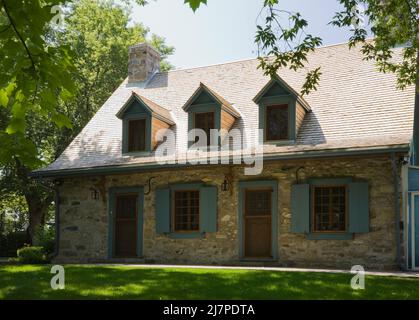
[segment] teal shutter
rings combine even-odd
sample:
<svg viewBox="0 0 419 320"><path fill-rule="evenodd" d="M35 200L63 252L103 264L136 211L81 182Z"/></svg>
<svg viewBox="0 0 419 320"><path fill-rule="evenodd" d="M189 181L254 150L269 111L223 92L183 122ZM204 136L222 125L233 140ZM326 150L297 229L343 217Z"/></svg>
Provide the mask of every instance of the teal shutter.
<svg viewBox="0 0 419 320"><path fill-rule="evenodd" d="M170 189L157 189L156 192L155 202L156 216L156 233L161 234L170 233Z"/></svg>
<svg viewBox="0 0 419 320"><path fill-rule="evenodd" d="M309 233L310 209L310 188L309 184L297 184L292 186L291 203L291 210L292 224L291 231L294 233Z"/></svg>
<svg viewBox="0 0 419 320"><path fill-rule="evenodd" d="M350 233L369 233L369 192L368 183L362 182L357 182L355 183L350 183L349 186L349 229L348 227Z"/></svg>
<svg viewBox="0 0 419 320"><path fill-rule="evenodd" d="M217 187L213 186L200 187L200 226L201 232L206 232L210 233L213 232L217 232Z"/></svg>

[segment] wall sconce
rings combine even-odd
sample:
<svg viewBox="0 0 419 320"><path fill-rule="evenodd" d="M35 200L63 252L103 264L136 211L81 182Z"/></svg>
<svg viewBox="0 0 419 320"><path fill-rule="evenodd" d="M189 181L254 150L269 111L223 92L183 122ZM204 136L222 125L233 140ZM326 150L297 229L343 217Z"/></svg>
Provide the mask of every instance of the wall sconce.
<svg viewBox="0 0 419 320"><path fill-rule="evenodd" d="M96 189L92 188L90 188L91 194L91 199L96 200L100 199L99 198L99 193Z"/></svg>
<svg viewBox="0 0 419 320"><path fill-rule="evenodd" d="M227 191L229 187L229 183L227 179L225 178L221 186L221 190L223 191Z"/></svg>

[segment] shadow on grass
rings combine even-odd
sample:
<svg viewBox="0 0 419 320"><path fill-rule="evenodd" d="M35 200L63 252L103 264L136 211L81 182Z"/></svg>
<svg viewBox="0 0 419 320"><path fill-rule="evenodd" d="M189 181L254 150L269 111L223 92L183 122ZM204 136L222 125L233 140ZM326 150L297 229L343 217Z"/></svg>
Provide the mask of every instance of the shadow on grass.
<svg viewBox="0 0 419 320"><path fill-rule="evenodd" d="M65 290L51 290L50 285L51 276L49 266L5 266L0 268L0 299L419 299L419 279L367 276L365 290L352 290L350 286L351 274L308 273L242 270L149 268L98 266L65 266Z"/></svg>

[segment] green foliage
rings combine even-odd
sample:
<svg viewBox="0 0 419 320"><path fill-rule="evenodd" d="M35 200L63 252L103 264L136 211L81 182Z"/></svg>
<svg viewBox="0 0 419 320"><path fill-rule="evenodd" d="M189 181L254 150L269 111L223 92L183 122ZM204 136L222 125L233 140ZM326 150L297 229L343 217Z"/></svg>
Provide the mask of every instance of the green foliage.
<svg viewBox="0 0 419 320"><path fill-rule="evenodd" d="M26 116L29 111L35 111L62 125L69 125L55 108L57 100L64 100L70 96L74 90L74 86L70 76L72 54L68 47L51 42L46 35L54 15L51 11L52 7L60 4L60 0L35 0L31 1L21 0L0 0L0 49L2 53L2 60L0 64L0 105L8 111L8 120L0 129L0 165L12 162L14 158L33 166L39 164L35 145L25 134L27 120Z"/></svg>
<svg viewBox="0 0 419 320"><path fill-rule="evenodd" d="M48 225L44 225L46 226L42 226L38 227L37 234L37 245L38 245L43 248L46 255L49 256L54 253L55 245L55 231L54 226Z"/></svg>
<svg viewBox="0 0 419 320"><path fill-rule="evenodd" d="M150 34L150 30L140 23L131 23L130 18L130 6L122 5L113 0L77 0L72 7L71 13L66 20L66 29L54 34L55 41L69 47L75 54L73 62L75 67L72 73L76 89L73 98L64 103L58 103L57 108L71 120L72 128L63 127L60 131L53 128L51 133L43 135L49 137L52 148L42 148L42 157L52 161L56 158L80 131L108 98L127 76L128 64L128 47L138 43L148 41L162 54L161 70L168 70L173 67L167 61L167 57L174 52L174 48L166 45L165 39L154 34Z"/></svg>
<svg viewBox="0 0 419 320"><path fill-rule="evenodd" d="M389 0L385 1L379 0L338 0L344 6L344 10L336 13L331 23L338 27L352 27L352 35L349 40L349 46L352 47L359 43L362 43L362 51L366 60L375 60L381 72L392 72L397 74L398 78L398 88L403 89L410 85L416 84L417 76L417 56L419 48L419 4L417 0ZM358 8L361 4L365 7L365 16L368 17L371 30L374 35L374 41L367 41L367 32L366 27L361 23L360 18L361 13ZM392 49L399 46L404 47L401 61L395 61Z"/></svg>
<svg viewBox="0 0 419 320"><path fill-rule="evenodd" d="M46 263L47 259L45 251L43 247L35 246L26 246L17 250L17 261L21 263L30 264L39 264Z"/></svg>
<svg viewBox="0 0 419 320"><path fill-rule="evenodd" d="M15 82L4 89L0 89L0 104L7 103L7 107L0 107L0 189L4 195L14 195L23 204L27 203L32 221L30 228L31 237L35 236L35 227L48 221L48 216L51 212L51 203L54 197L53 189L54 185L48 181L39 181L28 177L31 170L52 162L59 156L74 137L78 134L99 108L126 77L128 68L128 46L148 40L162 55L161 70L167 70L173 67L165 59L174 52L174 48L166 45L164 38L151 34L148 28L138 23L131 23L129 5L133 1L93 0L74 0L67 3L65 20L65 28L47 27L42 31L47 41L45 45L55 48L66 48L71 55L72 66L65 71L67 81L71 82L73 87L72 93L62 89L60 97L47 90L38 90L39 98L28 108L23 108L24 103L12 105L9 99L10 93L17 88ZM52 106L55 112L44 112L41 100ZM57 67L53 73L62 73L61 69ZM0 33L0 48L3 42ZM3 200L0 194L0 208ZM2 163L1 159L9 159Z"/></svg>
<svg viewBox="0 0 419 320"><path fill-rule="evenodd" d="M398 79L397 86L402 89L409 85L415 85L417 78L417 61L419 25L419 6L417 0L408 0L404 1L396 0L338 0L343 6L343 10L335 14L330 24L341 28L346 27L350 28L352 35L349 40L349 47L353 47L360 42L365 60L375 60L380 72L392 72L397 74ZM307 21L302 18L300 14L282 10L278 0L265 0L263 6L264 24L258 24L255 40L259 45L263 54L270 57L259 57L260 63L259 67L263 69L266 75L274 76L283 67L295 70L306 68L307 54L322 43L321 39L305 32L308 25ZM321 74L320 67L307 72L306 80L302 88L302 94L309 94L312 90L316 90ZM399 46L404 46L401 62L395 59L393 49ZM367 39L367 29L368 23L374 36L373 42ZM365 12L361 12L360 6L365 7Z"/></svg>
<svg viewBox="0 0 419 320"><path fill-rule="evenodd" d="M144 40L150 31L139 23L129 27L129 4L134 2L144 6L148 2L141 0L123 0L119 6L114 0L79 0L67 1L65 7L60 0L0 0L0 50L2 54L0 65L0 118L0 167L12 163L17 159L24 165L33 169L46 164L52 159L45 159L38 144L28 132L33 116L40 118L47 126L47 131L54 132L55 128L71 131L78 132L86 119L72 118L72 111L68 112L68 104L79 102L81 92L85 96L88 118L97 110L97 105L103 103L121 81L121 73L126 73L127 47L121 48ZM152 35L150 41L162 54L164 59L173 52L173 48L165 45L163 38ZM163 60L161 69L166 70L172 67L167 61ZM59 6L65 17L56 18ZM66 23L64 28L56 25L61 19ZM100 88L97 93L91 90ZM91 61L92 65L86 66ZM124 59L120 57L125 54Z"/></svg>
<svg viewBox="0 0 419 320"><path fill-rule="evenodd" d="M185 4L189 4L189 5L194 12L199 8L201 4L207 4L207 0L184 0Z"/></svg>
<svg viewBox="0 0 419 320"><path fill-rule="evenodd" d="M2 184L3 180L0 180L0 234L8 235L7 234L21 231L25 231L25 227L27 223L28 219L28 209L24 197L20 195L16 192L9 192Z"/></svg>
<svg viewBox="0 0 419 320"><path fill-rule="evenodd" d="M260 62L259 67L263 69L265 75L275 77L279 69L285 67L295 71L304 67L309 53L313 51L317 46L321 45L322 41L319 37L315 37L304 32L308 25L307 21L303 19L299 13L294 13L283 10L277 8L278 0L264 0L264 14L265 12L264 25L257 25L255 40L264 56L259 57ZM302 89L302 94L308 94L311 90L315 89L321 73L319 68L309 71ZM283 21L285 15L289 27L285 27Z"/></svg>
<svg viewBox="0 0 419 320"><path fill-rule="evenodd" d="M17 251L17 249L23 247L27 242L27 235L26 231L12 231L14 232L5 233L1 233L0 236L0 257L16 257Z"/></svg>

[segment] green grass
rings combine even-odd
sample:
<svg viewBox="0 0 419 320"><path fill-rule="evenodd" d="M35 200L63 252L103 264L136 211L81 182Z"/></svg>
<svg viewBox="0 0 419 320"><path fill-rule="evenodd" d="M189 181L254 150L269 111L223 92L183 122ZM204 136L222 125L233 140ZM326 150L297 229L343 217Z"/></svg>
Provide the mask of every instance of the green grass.
<svg viewBox="0 0 419 320"><path fill-rule="evenodd" d="M0 299L419 299L419 279L372 276L366 276L366 290L353 290L350 286L351 274L312 273L215 269L150 268L103 266L83 266L71 265L65 266L65 290L51 290L50 285L50 280L53 275L50 271L50 266L42 265L12 266L0 266Z"/></svg>

